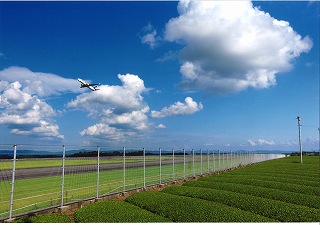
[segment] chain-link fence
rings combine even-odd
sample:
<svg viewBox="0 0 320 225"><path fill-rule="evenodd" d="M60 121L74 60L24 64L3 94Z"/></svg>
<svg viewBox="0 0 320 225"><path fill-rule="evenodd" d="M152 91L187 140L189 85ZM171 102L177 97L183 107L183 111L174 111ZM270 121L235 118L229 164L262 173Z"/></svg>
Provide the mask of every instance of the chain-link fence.
<svg viewBox="0 0 320 225"><path fill-rule="evenodd" d="M23 145L0 145L0 218L11 218L15 215L53 206L62 206L68 203L90 198L98 198L107 194L116 193L157 184L163 184L167 182L213 173L240 166L283 157L281 154L253 154L247 151L241 151L169 149L138 149L120 148L116 150L97 146L45 146Z"/></svg>

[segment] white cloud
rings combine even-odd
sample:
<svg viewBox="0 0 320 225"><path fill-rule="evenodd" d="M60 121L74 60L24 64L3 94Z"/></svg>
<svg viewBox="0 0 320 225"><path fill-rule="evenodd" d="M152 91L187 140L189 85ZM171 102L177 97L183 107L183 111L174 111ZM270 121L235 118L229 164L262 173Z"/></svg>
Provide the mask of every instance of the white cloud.
<svg viewBox="0 0 320 225"><path fill-rule="evenodd" d="M22 135L34 136L42 138L55 138L64 139L64 136L59 133L59 126L53 123L52 118L57 114L55 110L49 105L44 101L40 99L37 95L33 95L25 92L22 85L17 81L10 83L6 81L0 81L0 124L8 126L12 133Z"/></svg>
<svg viewBox="0 0 320 225"><path fill-rule="evenodd" d="M102 121L112 127L114 127L122 129L128 129L140 131L147 130L149 126L148 119L146 113L150 111L148 105L140 110L136 110L120 114L115 114L110 110L106 110L104 114L103 113Z"/></svg>
<svg viewBox="0 0 320 225"><path fill-rule="evenodd" d="M247 143L252 146L256 146L257 144L257 143L249 139L248 141L247 139Z"/></svg>
<svg viewBox="0 0 320 225"><path fill-rule="evenodd" d="M150 110L148 105L143 100L142 93L147 92L149 89L144 86L144 81L136 75L130 74L123 75L119 74L118 77L122 82L122 86L118 86L100 85L98 91L84 93L80 95L74 100L68 103L67 106L71 108L82 109L88 112L89 117L95 118L99 118L99 123L98 123L83 130L79 135L86 136L92 136L95 140L104 141L112 140L117 141L128 141L129 138L140 138L142 132L147 131L150 127L147 114Z"/></svg>
<svg viewBox="0 0 320 225"><path fill-rule="evenodd" d="M37 72L30 71L29 69L22 67L10 67L0 71L0 79L9 82L13 82L18 81L21 85L23 92L33 95L38 95L39 97L43 97L53 95L58 95L63 93L70 92L79 93L83 91L79 86L78 82L74 79L69 79L53 74L49 73Z"/></svg>
<svg viewBox="0 0 320 225"><path fill-rule="evenodd" d="M154 28L149 22L148 25L142 28L142 31L141 31L143 35L140 37L141 41L142 44L146 44L150 46L151 49L154 49L157 45L158 47L159 42L161 39L158 35L157 37L157 32Z"/></svg>
<svg viewBox="0 0 320 225"><path fill-rule="evenodd" d="M167 127L165 125L161 124L160 124L155 128L161 129L165 129Z"/></svg>
<svg viewBox="0 0 320 225"><path fill-rule="evenodd" d="M67 79L51 73L35 72L23 67L10 67L0 71L0 124L5 125L10 129L11 133L21 135L34 136L43 139L64 139L64 137L59 131L59 127L53 119L59 113L51 107L46 101L45 98L49 96L72 92L77 93L84 92L79 87L77 80L73 79Z"/></svg>
<svg viewBox="0 0 320 225"><path fill-rule="evenodd" d="M207 143L205 144L204 145L204 146L209 147L215 146L215 144L211 143Z"/></svg>
<svg viewBox="0 0 320 225"><path fill-rule="evenodd" d="M276 84L276 74L287 71L292 67L291 62L302 53L307 52L312 48L312 40L308 37L303 38L295 32L288 22L278 20L272 17L267 13L253 7L251 2L247 1L195 1L181 0L178 5L179 17L171 19L166 25L165 38L167 41L176 42L185 45L180 55L180 59L182 63L180 70L183 76L181 84L183 88L191 90L198 89L204 90L208 92L219 93L239 92L250 87L257 88L266 88Z"/></svg>
<svg viewBox="0 0 320 225"><path fill-rule="evenodd" d="M156 62L164 62L178 59L179 52L177 51L173 51L169 50L171 51L166 52L164 55L157 59L156 58Z"/></svg>
<svg viewBox="0 0 320 225"><path fill-rule="evenodd" d="M129 74L123 75L119 74L118 77L122 82L122 86L115 86L103 85L99 86L100 91L91 92L87 92L80 95L74 100L68 103L68 107L78 108L82 108L91 113L91 115L95 115L99 114L103 110L109 108L115 109L116 113L127 112L131 110L137 110L143 108L145 105L143 101L142 93L149 90L144 86L144 81L136 75Z"/></svg>
<svg viewBox="0 0 320 225"><path fill-rule="evenodd" d="M99 124L96 124L87 128L80 132L80 135L85 136L91 136L97 139L104 139L108 141L112 140L113 141L120 141L124 140L124 135L115 128L102 123L97 123Z"/></svg>
<svg viewBox="0 0 320 225"><path fill-rule="evenodd" d="M272 140L268 141L264 139L259 139L255 141L249 139L248 141L247 139L247 143L252 146L267 146L265 145L270 146L275 145L275 142Z"/></svg>
<svg viewBox="0 0 320 225"><path fill-rule="evenodd" d="M189 115L199 111L203 109L203 106L201 102L199 103L195 102L191 97L187 97L186 99L185 97L185 103L181 103L180 101L176 102L170 106L169 107L165 107L160 111L156 111L152 110L151 113L151 117L154 118L161 118L173 116L182 115Z"/></svg>

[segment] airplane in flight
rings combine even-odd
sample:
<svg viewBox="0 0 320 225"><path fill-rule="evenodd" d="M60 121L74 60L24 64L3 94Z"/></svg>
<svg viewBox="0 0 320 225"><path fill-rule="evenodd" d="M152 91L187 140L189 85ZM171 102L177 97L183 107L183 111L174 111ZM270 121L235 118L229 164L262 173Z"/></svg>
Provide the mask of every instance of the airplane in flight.
<svg viewBox="0 0 320 225"><path fill-rule="evenodd" d="M82 88L86 87L93 91L96 91L101 89L97 89L97 86L101 84L90 84L83 80L79 78L77 79L81 84L80 88Z"/></svg>

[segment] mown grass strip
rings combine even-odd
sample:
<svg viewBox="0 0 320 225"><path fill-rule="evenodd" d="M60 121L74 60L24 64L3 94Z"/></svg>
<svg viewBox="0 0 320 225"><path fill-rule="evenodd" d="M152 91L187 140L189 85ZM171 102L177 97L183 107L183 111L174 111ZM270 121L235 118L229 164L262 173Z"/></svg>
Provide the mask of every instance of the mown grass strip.
<svg viewBox="0 0 320 225"><path fill-rule="evenodd" d="M60 199L61 185L61 176L47 176L49 177L34 178L19 180L15 181L14 206L14 214L18 214L24 212L59 204L60 203L53 199ZM88 172L90 173L69 174L65 176L65 186L64 190L65 202L68 202L96 196L96 191L95 187L96 183L96 172ZM111 170L109 171L100 171L100 186L99 191L100 195L115 192L122 190L123 178L123 170ZM143 168L139 167L133 168L126 168L126 189L141 187L143 187ZM9 213L10 194L11 186L10 181L11 180L0 182L0 218L5 216ZM159 166L153 166L151 167L146 167L146 185L151 184L159 183ZM162 182L173 179L172 172L172 165L162 165ZM183 164L176 164L175 167L176 173L174 178L183 177L183 173L178 173L178 171L183 172ZM195 169L199 170L200 166L200 163L195 163ZM186 171L188 176L191 176L192 170L190 169ZM189 162L186 166L191 167ZM22 208L28 205L31 207Z"/></svg>
<svg viewBox="0 0 320 225"><path fill-rule="evenodd" d="M119 222L123 223L144 222L173 222L168 219L152 213L146 210L140 208L129 203L113 200L108 201L104 201L95 203L80 209L75 212L74 217L75 222L86 223L94 222L95 223L112 223Z"/></svg>
<svg viewBox="0 0 320 225"><path fill-rule="evenodd" d="M185 183L184 182L184 186L188 186L208 188L215 189L230 191L255 196L276 200L299 205L305 206L317 209L320 209L320 197L318 196L308 195L281 190L249 185L232 183L220 182L193 181L189 181Z"/></svg>
<svg viewBox="0 0 320 225"><path fill-rule="evenodd" d="M234 207L250 212L284 222L315 222L320 221L320 210L307 207L264 198L226 191L222 190L203 188L198 187L176 186L171 186L163 190L163 192L177 195L203 199L224 204L229 206Z"/></svg>
<svg viewBox="0 0 320 225"><path fill-rule="evenodd" d="M240 176L232 177L217 176L213 175L214 176L204 177L200 178L199 181L219 182L234 183L244 184L256 186L266 187L271 189L275 189L284 190L297 193L302 193L306 194L319 196L320 192L320 189L316 187L312 187L303 185L291 184L283 183L274 181L270 181L253 179L247 179Z"/></svg>
<svg viewBox="0 0 320 225"><path fill-rule="evenodd" d="M142 208L170 219L175 222L271 222L277 221L272 219L245 211L219 203L204 200L200 199L174 195L160 192L146 191L144 192L137 193L127 198L126 201L138 206Z"/></svg>

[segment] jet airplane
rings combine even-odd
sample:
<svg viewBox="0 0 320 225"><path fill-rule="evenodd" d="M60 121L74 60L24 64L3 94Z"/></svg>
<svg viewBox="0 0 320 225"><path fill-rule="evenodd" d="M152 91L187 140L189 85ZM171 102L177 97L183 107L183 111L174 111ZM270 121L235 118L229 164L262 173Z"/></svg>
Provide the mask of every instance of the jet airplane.
<svg viewBox="0 0 320 225"><path fill-rule="evenodd" d="M81 84L80 88L86 88L84 87L91 89L89 90L96 91L100 89L97 89L97 86L101 84L90 84L83 80L79 78L78 79L78 80Z"/></svg>

